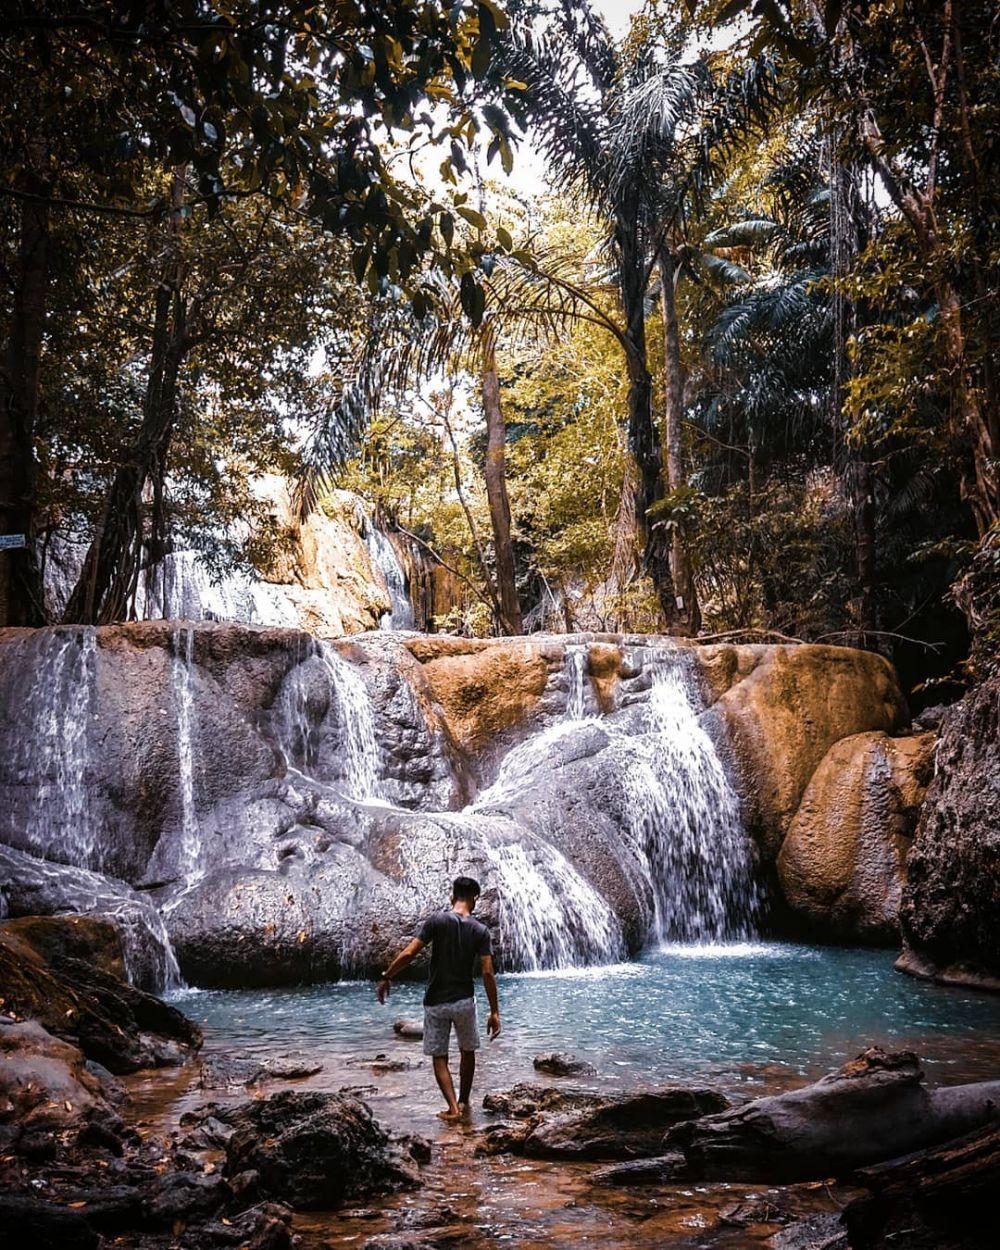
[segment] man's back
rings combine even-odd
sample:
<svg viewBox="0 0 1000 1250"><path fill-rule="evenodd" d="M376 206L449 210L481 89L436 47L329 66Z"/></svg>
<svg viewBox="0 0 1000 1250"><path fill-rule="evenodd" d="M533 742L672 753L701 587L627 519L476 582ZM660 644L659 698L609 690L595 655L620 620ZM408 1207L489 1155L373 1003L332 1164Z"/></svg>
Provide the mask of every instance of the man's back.
<svg viewBox="0 0 1000 1250"><path fill-rule="evenodd" d="M424 922L419 935L421 941L431 946L430 976L423 1003L427 1006L457 1002L474 996L473 982L477 958L491 954L490 934L487 927L471 916L451 910L434 913Z"/></svg>

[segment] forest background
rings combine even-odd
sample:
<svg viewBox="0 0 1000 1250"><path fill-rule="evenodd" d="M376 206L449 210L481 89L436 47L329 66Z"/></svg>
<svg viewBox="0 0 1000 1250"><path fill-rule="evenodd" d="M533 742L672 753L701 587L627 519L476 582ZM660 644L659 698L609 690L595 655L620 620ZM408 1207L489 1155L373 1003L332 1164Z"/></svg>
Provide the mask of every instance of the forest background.
<svg viewBox="0 0 1000 1250"><path fill-rule="evenodd" d="M209 5L180 0L168 4L13 3L0 21L3 371L0 398L0 531L28 535L27 548L1 557L0 600L5 624L43 624L45 554L54 542L82 542L88 551L65 620L127 619L140 569L174 547L195 547L212 568L271 567L290 536L267 528L254 481L276 471L295 482L300 510L325 507L331 489L348 486L370 501L380 522L456 573L464 593L436 627L474 633L599 629L854 643L889 654L918 702L939 701L994 664L1000 640L1000 439L996 366L998 16L988 3L646 3L627 13L575 0L320 5L278 0Z"/></svg>

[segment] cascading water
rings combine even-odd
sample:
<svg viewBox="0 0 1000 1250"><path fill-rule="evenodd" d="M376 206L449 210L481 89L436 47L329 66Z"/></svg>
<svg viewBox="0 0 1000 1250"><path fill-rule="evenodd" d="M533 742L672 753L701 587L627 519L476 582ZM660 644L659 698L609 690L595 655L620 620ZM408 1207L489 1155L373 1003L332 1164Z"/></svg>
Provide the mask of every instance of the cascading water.
<svg viewBox="0 0 1000 1250"><path fill-rule="evenodd" d="M587 674L589 659L586 646L567 645L564 662L568 683L567 699L564 719L568 721L580 721L585 718Z"/></svg>
<svg viewBox="0 0 1000 1250"><path fill-rule="evenodd" d="M327 669L335 692L340 726L343 736L346 768L344 780L350 797L360 800L370 800L379 798L379 782L381 766L381 754L375 733L374 715L370 694L360 673L331 646L320 643L320 654Z"/></svg>
<svg viewBox="0 0 1000 1250"><path fill-rule="evenodd" d="M196 551L185 550L167 554L159 563L144 572L137 598L137 609L144 619L219 620L271 626L296 626L299 620L295 609L277 588L237 573L231 573L220 579L213 577Z"/></svg>
<svg viewBox="0 0 1000 1250"><path fill-rule="evenodd" d="M648 709L648 734L627 739L630 760L622 775L627 812L635 839L648 860L654 903L653 935L659 942L718 942L745 939L753 934L759 901L755 883L752 844L742 824L739 801L712 740L698 720L686 671L678 657L661 657L654 663Z"/></svg>
<svg viewBox="0 0 1000 1250"><path fill-rule="evenodd" d="M181 825L178 853L178 875L189 889L206 874L196 802L194 768L195 759L194 726L195 721L193 656L194 630L190 627L178 627L174 635L174 650L172 660L174 690L177 712L178 775Z"/></svg>
<svg viewBox="0 0 1000 1250"><path fill-rule="evenodd" d="M97 636L93 627L54 632L44 639L42 656L25 703L32 719L23 736L27 757L22 760L21 775L38 786L28 814L26 844L37 855L84 868L99 867L100 851L87 776L90 759L90 728L96 694Z"/></svg>
<svg viewBox="0 0 1000 1250"><path fill-rule="evenodd" d="M649 937L656 942L713 943L743 940L753 935L759 906L752 845L742 825L739 801L714 744L699 722L696 697L680 650L644 656L642 666L652 673L647 699L638 721L586 716L587 648L570 644L564 662L566 701L563 717L515 747L504 758L495 781L477 797L469 811L483 814L504 813L555 770L605 750L614 761L621 799L620 817L635 859L622 855L622 871L635 862L651 893L652 909ZM545 858L544 871L515 844L504 843L488 852L498 879L501 922L518 964L528 968L565 966L576 962L611 961L622 953L621 932L606 902L558 851Z"/></svg>
<svg viewBox="0 0 1000 1250"><path fill-rule="evenodd" d="M362 801L381 801L381 753L376 736L374 711L370 694L361 673L328 643L314 640L285 678L272 711L273 734L287 767L321 781L341 785L347 797ZM332 707L336 721L339 749L333 760L335 772L330 769L331 760L322 758L322 723Z"/></svg>
<svg viewBox="0 0 1000 1250"><path fill-rule="evenodd" d="M486 854L494 872L498 903L497 910L501 945L506 956L524 970L533 971L584 964L617 962L627 953L619 923L607 902L573 867L559 851L546 844L538 844L544 862L540 866L518 842L487 846Z"/></svg>
<svg viewBox="0 0 1000 1250"><path fill-rule="evenodd" d="M390 596L391 611L383 615L380 624L380 629L393 630L412 629L414 625L414 614L407 590L405 574L391 541L370 521L366 521L364 541L373 564L381 573Z"/></svg>

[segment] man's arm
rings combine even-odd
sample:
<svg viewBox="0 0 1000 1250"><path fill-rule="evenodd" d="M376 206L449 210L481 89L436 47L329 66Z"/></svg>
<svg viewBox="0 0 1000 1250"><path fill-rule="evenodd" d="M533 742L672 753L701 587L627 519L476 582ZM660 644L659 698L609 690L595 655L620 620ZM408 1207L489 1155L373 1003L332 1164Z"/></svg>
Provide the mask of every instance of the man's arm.
<svg viewBox="0 0 1000 1250"><path fill-rule="evenodd" d="M492 955L482 955L481 962L482 979L490 1007L490 1013L487 1025L487 1031L489 1036L494 1039L501 1033L501 1027L497 985Z"/></svg>
<svg viewBox="0 0 1000 1250"><path fill-rule="evenodd" d="M376 993L380 1003L385 1003L390 993L392 979L408 966L424 947L425 943L419 938L414 938L408 944L392 961L377 984Z"/></svg>

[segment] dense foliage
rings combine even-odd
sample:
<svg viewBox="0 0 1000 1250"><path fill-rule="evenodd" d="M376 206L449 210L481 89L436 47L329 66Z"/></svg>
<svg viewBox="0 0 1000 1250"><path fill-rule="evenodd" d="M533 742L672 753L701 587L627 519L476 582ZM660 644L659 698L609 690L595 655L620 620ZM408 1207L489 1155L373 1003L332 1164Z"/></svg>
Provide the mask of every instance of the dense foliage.
<svg viewBox="0 0 1000 1250"><path fill-rule="evenodd" d="M318 506L331 482L358 489L422 559L446 568L462 594L433 626L471 631L632 628L852 642L891 653L911 686L961 680L972 634L976 667L996 652L1000 436L996 368L997 31L988 4L648 2L617 41L587 0L351 5L306 3L9 5L1 22L5 362L0 459L4 530L30 534L24 558L5 557L5 619L41 619L37 561L69 539L89 552L67 615L84 621L128 615L138 567L177 542L199 546L218 566L267 558L254 527L260 475L276 471L298 480L302 507ZM518 181L528 152L544 162L545 192Z"/></svg>

